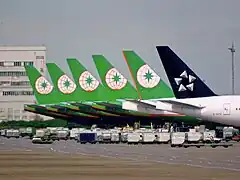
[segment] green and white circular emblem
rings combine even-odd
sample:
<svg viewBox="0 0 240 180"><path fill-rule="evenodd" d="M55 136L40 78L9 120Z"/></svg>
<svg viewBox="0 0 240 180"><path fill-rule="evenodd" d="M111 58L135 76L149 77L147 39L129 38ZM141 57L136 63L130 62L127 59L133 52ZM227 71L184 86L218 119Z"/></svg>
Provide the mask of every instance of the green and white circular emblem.
<svg viewBox="0 0 240 180"><path fill-rule="evenodd" d="M53 88L53 87L50 83L45 77L41 76L36 80L35 85L35 87L38 93L41 94L48 94L52 92Z"/></svg>
<svg viewBox="0 0 240 180"><path fill-rule="evenodd" d="M160 81L160 77L146 64L139 68L139 70L137 72L137 80L139 83L139 84L145 88L155 88L153 87L157 86Z"/></svg>
<svg viewBox="0 0 240 180"><path fill-rule="evenodd" d="M89 71L85 71L80 75L79 79L79 83L82 89L84 89L86 91L91 92L95 90L96 90L99 85L99 81L95 78L92 75Z"/></svg>
<svg viewBox="0 0 240 180"><path fill-rule="evenodd" d="M119 90L125 87L127 83L127 79L115 68L110 69L106 74L105 79L105 80L107 84L109 87L110 88L114 90Z"/></svg>
<svg viewBox="0 0 240 180"><path fill-rule="evenodd" d="M76 84L66 75L65 74L61 76L58 80L58 88L62 93L66 94L70 94L74 92L76 88Z"/></svg>

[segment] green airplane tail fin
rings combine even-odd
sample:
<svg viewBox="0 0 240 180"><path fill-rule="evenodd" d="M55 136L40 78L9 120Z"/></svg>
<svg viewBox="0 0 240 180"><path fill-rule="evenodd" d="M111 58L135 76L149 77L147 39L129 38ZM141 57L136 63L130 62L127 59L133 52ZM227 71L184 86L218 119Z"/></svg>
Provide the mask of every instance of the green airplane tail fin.
<svg viewBox="0 0 240 180"><path fill-rule="evenodd" d="M99 75L103 84L110 92L110 94L108 94L108 97L111 93L113 99L113 100L122 98L126 98L139 99L139 98L138 94L136 90L120 72L102 55L93 55L92 57L93 59Z"/></svg>
<svg viewBox="0 0 240 180"><path fill-rule="evenodd" d="M34 92L35 98L38 104L47 104L56 103L59 101L55 98L55 91L53 87L49 81L34 67L32 66L25 66L25 69L30 82L32 88Z"/></svg>
<svg viewBox="0 0 240 180"><path fill-rule="evenodd" d="M131 75L138 91L141 95L142 99L150 99L163 98L174 97L173 91L172 90L154 71L149 65L145 63L143 59L138 56L134 51L130 50L124 50L123 53L125 59L129 69Z"/></svg>
<svg viewBox="0 0 240 180"><path fill-rule="evenodd" d="M72 79L67 75L54 63L47 63L47 68L52 81L54 86L56 89L58 93L56 98L58 98L61 102L70 101L75 101L79 99L79 98L77 95L76 85Z"/></svg>
<svg viewBox="0 0 240 180"><path fill-rule="evenodd" d="M104 87L99 82L77 59L67 59L67 62L70 70L72 74L73 78L75 82L79 88L79 95L83 96L86 100L101 100L101 98L99 95L102 93L100 92L104 92Z"/></svg>

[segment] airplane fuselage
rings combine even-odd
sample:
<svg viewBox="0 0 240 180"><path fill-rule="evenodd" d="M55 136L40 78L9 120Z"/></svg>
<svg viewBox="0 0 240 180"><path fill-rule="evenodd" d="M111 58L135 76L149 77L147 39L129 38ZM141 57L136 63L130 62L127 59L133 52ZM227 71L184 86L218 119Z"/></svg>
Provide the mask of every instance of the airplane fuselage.
<svg viewBox="0 0 240 180"><path fill-rule="evenodd" d="M203 119L204 120L210 121L227 125L238 127L240 127L240 96L235 95L235 96L230 95L228 96L216 96L208 97L196 98L176 99L172 99L172 101L179 102L179 104L178 104L162 102L160 101L164 99L159 99L156 106L157 109L165 110L183 114L194 117ZM199 107L200 108L189 107L185 106L184 104L187 104ZM180 104L183 103L182 105Z"/></svg>

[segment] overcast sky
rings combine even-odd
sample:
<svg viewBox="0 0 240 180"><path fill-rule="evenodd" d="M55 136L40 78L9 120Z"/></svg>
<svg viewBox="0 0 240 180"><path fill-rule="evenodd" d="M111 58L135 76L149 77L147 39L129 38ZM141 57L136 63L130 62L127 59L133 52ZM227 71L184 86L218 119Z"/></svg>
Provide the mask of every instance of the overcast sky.
<svg viewBox="0 0 240 180"><path fill-rule="evenodd" d="M234 39L236 48L235 59L235 76L236 92L240 94L240 23L239 19L240 15L240 0L234 0L136 0L40 0L0 0L0 44L23 45L37 45L46 44L48 51L47 58L47 62L55 62L68 73L69 73L65 60L68 57L77 57L94 75L98 75L91 58L91 54L103 54L114 65L130 80L130 76L126 65L123 60L122 49L133 49L148 63L152 66L161 77L168 82L155 47L157 45L169 45L196 72L217 93L224 94L231 93L231 55L228 49Z"/></svg>

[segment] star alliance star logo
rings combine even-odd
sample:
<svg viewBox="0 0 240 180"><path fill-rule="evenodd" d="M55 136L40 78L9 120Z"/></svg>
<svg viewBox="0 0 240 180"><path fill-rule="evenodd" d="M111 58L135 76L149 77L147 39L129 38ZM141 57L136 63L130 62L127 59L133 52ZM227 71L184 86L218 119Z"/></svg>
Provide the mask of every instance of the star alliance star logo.
<svg viewBox="0 0 240 180"><path fill-rule="evenodd" d="M194 82L196 79L196 77L187 74L186 70L182 72L179 78L174 78L174 79L176 83L179 87L178 91L180 92L185 91L188 89L188 90L193 91L194 89ZM187 85L183 85L182 83L185 78L187 80L188 78L188 83Z"/></svg>

